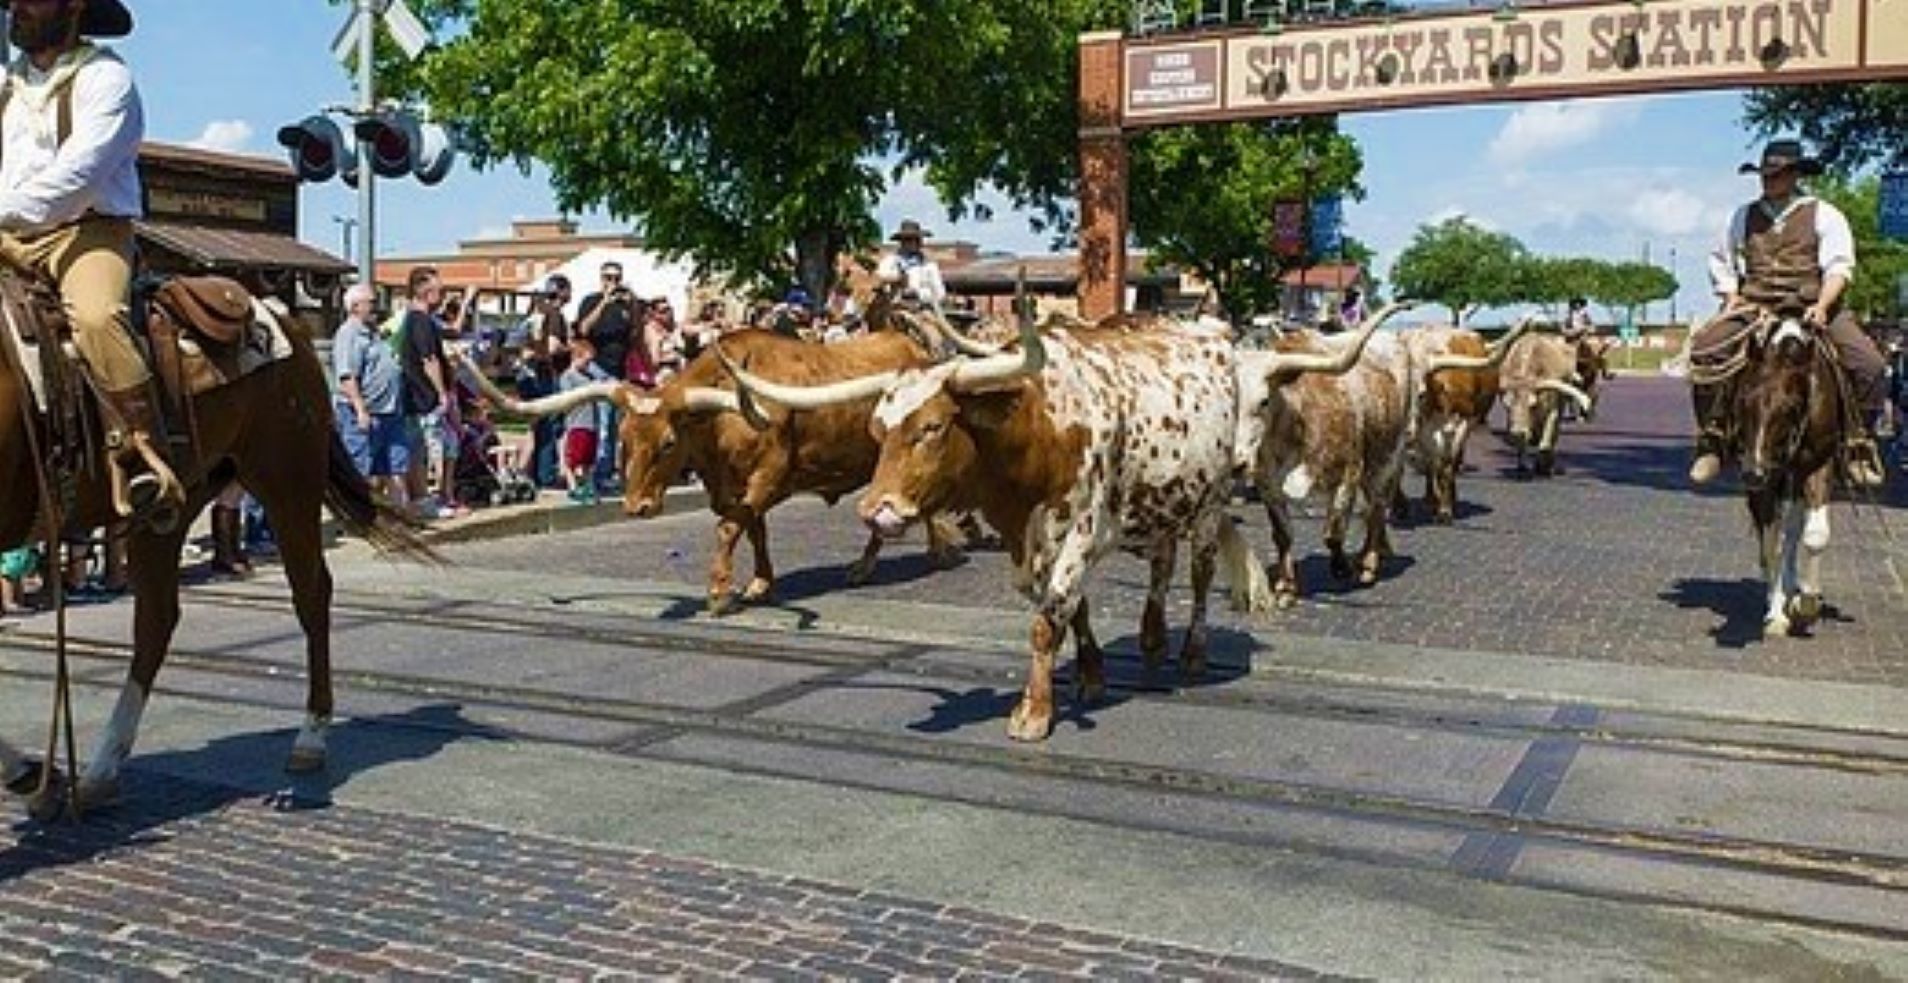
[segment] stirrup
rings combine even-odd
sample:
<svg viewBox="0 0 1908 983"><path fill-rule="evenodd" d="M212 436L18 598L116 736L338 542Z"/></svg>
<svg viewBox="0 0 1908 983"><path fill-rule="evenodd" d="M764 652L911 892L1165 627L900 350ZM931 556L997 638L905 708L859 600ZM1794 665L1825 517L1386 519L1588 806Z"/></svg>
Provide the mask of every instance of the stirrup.
<svg viewBox="0 0 1908 983"><path fill-rule="evenodd" d="M1847 441L1844 448L1847 462L1847 475L1850 483L1856 487L1866 489L1880 489L1886 482L1886 470L1875 441L1863 437Z"/></svg>
<svg viewBox="0 0 1908 983"><path fill-rule="evenodd" d="M184 508L185 491L176 476L143 433L129 435L127 453L109 456L109 466L112 476L112 504L117 515L162 536L176 528ZM145 467L136 472L129 469L126 458L136 456Z"/></svg>

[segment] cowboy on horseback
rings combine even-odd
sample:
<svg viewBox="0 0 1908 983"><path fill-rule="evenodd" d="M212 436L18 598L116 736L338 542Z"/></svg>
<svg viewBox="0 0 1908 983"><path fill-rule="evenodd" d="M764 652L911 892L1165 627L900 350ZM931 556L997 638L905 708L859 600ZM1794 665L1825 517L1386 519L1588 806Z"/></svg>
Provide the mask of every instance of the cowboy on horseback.
<svg viewBox="0 0 1908 983"><path fill-rule="evenodd" d="M1884 407L1886 363L1879 349L1840 302L1856 270L1854 240L1846 217L1833 205L1798 190L1799 177L1822 173L1819 162L1804 155L1800 141L1780 138L1766 145L1759 164L1743 164L1738 173L1758 173L1762 196L1736 210L1724 241L1710 259L1711 282L1722 301L1722 311L1695 332L1690 345L1692 387L1699 432L1690 481L1701 486L1715 479L1730 448L1728 418L1733 371L1744 343L1765 314L1797 317L1812 330L1825 333L1846 378L1848 403L1860 416L1848 423L1845 444L1848 476L1858 487L1880 487L1885 474L1871 429Z"/></svg>
<svg viewBox="0 0 1908 983"><path fill-rule="evenodd" d="M99 397L119 500L135 519L161 526L184 509L184 490L164 457L166 443L151 371L130 333L129 291L134 259L134 220L142 214L142 193L136 163L144 128L143 107L129 68L117 56L87 39L129 35L133 16L120 0L0 0L11 13L9 40L21 52L0 83L0 249L10 264L42 275L56 287L72 328L74 341Z"/></svg>

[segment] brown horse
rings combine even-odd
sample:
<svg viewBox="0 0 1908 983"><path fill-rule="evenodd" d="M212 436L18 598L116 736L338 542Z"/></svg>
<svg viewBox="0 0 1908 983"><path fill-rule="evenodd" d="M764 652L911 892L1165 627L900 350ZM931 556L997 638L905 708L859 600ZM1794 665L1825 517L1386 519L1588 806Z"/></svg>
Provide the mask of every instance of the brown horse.
<svg viewBox="0 0 1908 983"><path fill-rule="evenodd" d="M1826 338L1792 318L1780 319L1766 312L1748 336L1745 362L1734 383L1733 417L1740 454L1740 471L1759 542L1761 570L1768 585L1768 605L1764 621L1765 636L1806 631L1821 615L1820 560L1830 538L1828 507L1848 413L1845 389Z"/></svg>
<svg viewBox="0 0 1908 983"><path fill-rule="evenodd" d="M232 480L240 481L264 507L277 540L306 642L308 686L305 721L294 742L287 770L310 771L323 768L333 700L330 675L330 611L333 588L321 541L321 506L328 506L348 530L367 539L382 552L428 558L432 554L402 516L375 501L336 433L324 371L308 337L287 323L292 355L191 400L198 438L198 466L179 470L187 495L185 517L194 516ZM128 532L129 570L134 595L133 658L129 674L108 724L79 782L82 804L106 803L116 796L120 767L130 754L138 724L179 619L180 553L190 522L180 521L163 534L137 526ZM44 440L44 431L28 419L15 356L7 356L0 371L0 473L13 477L0 485L0 547L13 548L45 537L29 425ZM103 455L80 467L77 491L64 525L68 534L118 523L110 502ZM30 765L9 749L0 746L0 769L17 791Z"/></svg>

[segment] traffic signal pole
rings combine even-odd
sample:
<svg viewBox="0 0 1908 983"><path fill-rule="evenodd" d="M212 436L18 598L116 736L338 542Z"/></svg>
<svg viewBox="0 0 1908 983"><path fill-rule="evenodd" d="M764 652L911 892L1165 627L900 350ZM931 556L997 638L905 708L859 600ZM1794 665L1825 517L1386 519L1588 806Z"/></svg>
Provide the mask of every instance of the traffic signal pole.
<svg viewBox="0 0 1908 983"><path fill-rule="evenodd" d="M359 282L375 289L375 175L369 165L371 150L369 143L360 136L357 140L358 154L358 224L359 246L358 252ZM377 12L373 0L356 0L359 54L357 69L360 119L369 119L376 110L374 83L375 29Z"/></svg>

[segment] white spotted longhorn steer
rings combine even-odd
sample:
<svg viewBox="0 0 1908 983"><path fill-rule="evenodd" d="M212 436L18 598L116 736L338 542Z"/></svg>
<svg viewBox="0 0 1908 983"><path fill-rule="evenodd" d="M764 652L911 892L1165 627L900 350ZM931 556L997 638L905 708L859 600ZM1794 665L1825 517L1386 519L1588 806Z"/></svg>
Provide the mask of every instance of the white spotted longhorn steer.
<svg viewBox="0 0 1908 983"><path fill-rule="evenodd" d="M1277 554L1273 589L1280 607L1296 604L1300 589L1293 554L1293 535L1288 503L1322 489L1327 503L1325 538L1334 577L1349 579L1354 569L1343 548L1348 514L1362 495L1366 535L1360 551L1359 578L1363 584L1375 583L1389 546L1385 519L1399 484L1409 412L1415 397L1415 381L1403 344L1393 335L1372 337L1382 322L1410 305L1395 302L1378 311L1348 336L1327 337L1309 329L1281 337L1273 350L1241 353L1239 433L1235 442L1236 465L1250 473L1267 509Z"/></svg>
<svg viewBox="0 0 1908 983"><path fill-rule="evenodd" d="M1181 670L1191 678L1204 670L1207 596L1217 565L1224 564L1236 605L1261 610L1270 601L1263 570L1226 512L1237 408L1234 346L1220 332L1168 321L1146 330L1111 327L1039 330L1023 315L1019 352L886 373L823 388L779 386L731 366L745 392L799 409L881 393L871 426L883 449L874 477L859 506L862 519L883 534L898 534L924 514L955 508L977 507L1002 536L1014 564L1017 587L1036 602L1029 675L1009 723L1009 736L1022 740L1044 740L1053 726L1052 668L1069 625L1076 634L1075 698L1092 702L1105 694L1104 661L1092 633L1083 583L1091 568L1116 546L1150 558L1151 577L1140 642L1149 671L1161 664L1167 647L1164 605L1181 537L1191 537L1193 607L1180 654Z"/></svg>

